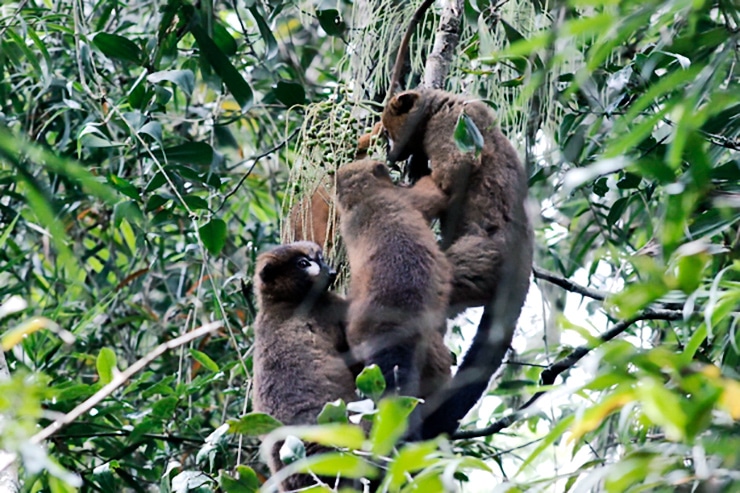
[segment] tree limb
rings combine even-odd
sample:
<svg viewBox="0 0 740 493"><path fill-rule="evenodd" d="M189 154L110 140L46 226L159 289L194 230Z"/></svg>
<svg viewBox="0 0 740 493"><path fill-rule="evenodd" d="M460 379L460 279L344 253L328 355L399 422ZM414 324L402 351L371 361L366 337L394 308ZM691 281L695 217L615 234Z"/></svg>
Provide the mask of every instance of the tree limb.
<svg viewBox="0 0 740 493"><path fill-rule="evenodd" d="M135 362L123 371L114 376L112 380L93 395L70 411L57 419L45 428L30 438L29 443L36 445L47 439L65 426L71 423L89 411L125 383L135 374L146 367L153 361L167 351L188 343L193 340L208 334L222 327L223 322L211 322L176 338L161 344L145 356ZM0 458L0 473L9 467L15 460L15 454L11 454Z"/></svg>
<svg viewBox="0 0 740 493"><path fill-rule="evenodd" d="M580 285L566 278L561 277L554 273L538 267L537 266L533 266L534 277L551 283L561 287L566 290L572 292L600 301L604 301L609 293L599 290L588 288Z"/></svg>
<svg viewBox="0 0 740 493"><path fill-rule="evenodd" d="M610 329L600 335L595 345L587 345L576 348L569 356L548 366L541 374L540 378L542 387L552 385L560 374L572 367L592 350L602 344L615 338L636 322L647 320L663 320L670 321L683 319L683 312L679 310L669 310L647 309L634 317L617 323ZM452 435L452 439L466 439L491 435L497 433L515 423L533 403L546 392L538 391L524 404L513 413L495 422L483 429L467 430L458 431Z"/></svg>
<svg viewBox="0 0 740 493"><path fill-rule="evenodd" d="M444 0L440 20L432 50L427 59L424 71L422 86L428 88L440 89L444 88L444 82L448 75L451 62L460 36L464 0Z"/></svg>

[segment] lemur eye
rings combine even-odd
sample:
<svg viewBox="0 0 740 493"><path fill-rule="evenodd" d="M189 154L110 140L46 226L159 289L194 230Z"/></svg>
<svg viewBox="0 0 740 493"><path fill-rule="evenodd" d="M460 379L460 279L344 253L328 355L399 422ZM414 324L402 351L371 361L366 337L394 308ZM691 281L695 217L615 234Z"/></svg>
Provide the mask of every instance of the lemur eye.
<svg viewBox="0 0 740 493"><path fill-rule="evenodd" d="M300 258L298 261L297 265L301 268L304 269L310 267L311 263L310 261L305 258Z"/></svg>

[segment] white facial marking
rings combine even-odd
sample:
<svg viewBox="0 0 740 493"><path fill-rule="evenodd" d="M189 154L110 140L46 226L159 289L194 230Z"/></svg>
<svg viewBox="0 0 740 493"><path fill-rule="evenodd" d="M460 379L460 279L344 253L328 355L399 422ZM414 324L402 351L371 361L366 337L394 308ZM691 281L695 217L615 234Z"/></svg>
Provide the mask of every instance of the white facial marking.
<svg viewBox="0 0 740 493"><path fill-rule="evenodd" d="M306 268L306 272L311 276L318 276L320 272L321 269L318 263L314 261L310 261L310 266Z"/></svg>

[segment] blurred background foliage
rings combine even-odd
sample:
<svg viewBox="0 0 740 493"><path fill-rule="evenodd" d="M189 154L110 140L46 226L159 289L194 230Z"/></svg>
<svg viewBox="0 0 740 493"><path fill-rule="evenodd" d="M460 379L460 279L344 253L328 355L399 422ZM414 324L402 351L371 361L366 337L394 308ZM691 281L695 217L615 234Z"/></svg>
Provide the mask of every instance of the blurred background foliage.
<svg viewBox="0 0 740 493"><path fill-rule="evenodd" d="M254 432L227 423L249 412L253 306L242 294L241 281L251 279L255 254L278 241L287 208L352 155L357 136L369 129L381 108L395 47L415 5L389 0L232 2L27 0L0 4L0 332L10 377L0 380L0 449L19 456L22 491L253 491L265 473ZM446 88L489 100L528 168L537 237L537 265L591 289L587 294L537 279L507 371L466 427L483 427L508 415L537 390L543 368L610 329L624 327L626 336L604 345L557 379L555 389L498 433L478 438L406 446L389 464L388 489L499 491L734 491L740 488L740 374L740 211L740 11L732 0L571 0L566 2L465 0L461 13L462 31ZM159 356L121 388L39 446L31 435L86 399L160 344L212 321L221 325L209 335ZM416 84L432 44L441 5L436 6L417 30L410 57L410 85ZM362 445L328 433L324 441L355 449ZM348 471L358 463L337 460L326 467Z"/></svg>

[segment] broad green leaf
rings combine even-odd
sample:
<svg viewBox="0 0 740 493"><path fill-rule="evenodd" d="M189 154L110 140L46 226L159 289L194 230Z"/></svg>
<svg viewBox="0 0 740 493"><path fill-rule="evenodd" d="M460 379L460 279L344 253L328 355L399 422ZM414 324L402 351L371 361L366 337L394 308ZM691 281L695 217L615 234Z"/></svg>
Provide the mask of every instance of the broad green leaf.
<svg viewBox="0 0 740 493"><path fill-rule="evenodd" d="M304 441L317 443L328 446L347 448L355 450L360 449L364 443L365 437L363 430L358 426L347 424L334 423L324 425L301 428L299 435Z"/></svg>
<svg viewBox="0 0 740 493"><path fill-rule="evenodd" d="M414 473L435 463L439 458L437 451L437 443L432 441L416 443L409 443L403 446L395 459L390 465L388 473L391 491L401 487L406 481L408 474Z"/></svg>
<svg viewBox="0 0 740 493"><path fill-rule="evenodd" d="M291 107L295 105L301 105L305 103L306 96L305 91L302 85L294 82L279 81L274 89L275 97L282 103L288 107Z"/></svg>
<svg viewBox="0 0 740 493"><path fill-rule="evenodd" d="M190 26L190 30L197 42L201 52L201 56L205 58L219 76L230 91L232 95L242 108L242 112L250 109L253 103L253 92L249 85L244 79L239 72L231 63L228 58L218 47L201 26L194 24Z"/></svg>
<svg viewBox="0 0 740 493"><path fill-rule="evenodd" d="M348 423L347 410L345 402L341 399L325 404L322 410L317 417L317 424L340 423Z"/></svg>
<svg viewBox="0 0 740 493"><path fill-rule="evenodd" d="M266 434L282 426L282 423L269 415L262 413L253 412L245 415L238 419L232 419L228 420L229 428L230 433L240 434L248 436L257 436Z"/></svg>
<svg viewBox="0 0 740 493"><path fill-rule="evenodd" d="M243 465L237 465L237 478L234 477L221 470L219 476L219 484L224 493L257 493L260 487L260 483L254 470L247 466Z"/></svg>
<svg viewBox="0 0 740 493"><path fill-rule="evenodd" d="M139 201L141 201L140 195L136 187L129 181L125 179L113 174L108 174L108 182L115 188L120 192L132 199Z"/></svg>
<svg viewBox="0 0 740 493"><path fill-rule="evenodd" d="M229 57L236 55L238 48L236 41L227 28L223 26L219 21L212 22L213 40L215 43L224 54Z"/></svg>
<svg viewBox="0 0 740 493"><path fill-rule="evenodd" d="M152 406L152 411L151 416L168 422L173 416L178 404L178 398L175 396L168 396L156 401Z"/></svg>
<svg viewBox="0 0 740 493"><path fill-rule="evenodd" d="M214 256L219 254L223 248L225 244L227 232L227 227L225 222L222 219L214 218L199 228L199 235L206 249Z"/></svg>
<svg viewBox="0 0 740 493"><path fill-rule="evenodd" d="M200 351L193 349L188 349L191 356L202 365L209 370L213 372L217 372L220 371L219 366L206 354Z"/></svg>
<svg viewBox="0 0 740 493"><path fill-rule="evenodd" d="M585 411L582 416L576 418L571 429L572 434L568 441L578 441L586 434L598 428L609 415L626 405L634 401L636 397L633 388L619 388L610 395L605 398L600 399L596 404L588 407Z"/></svg>
<svg viewBox="0 0 740 493"><path fill-rule="evenodd" d="M365 396L375 401L379 400L386 388L386 383L379 366L375 365L370 365L362 370L360 374L356 378L356 384L359 391Z"/></svg>
<svg viewBox="0 0 740 493"><path fill-rule="evenodd" d="M100 351L96 360L96 366L100 381L104 384L110 383L114 377L114 372L116 369L116 356L113 350L107 347L103 347Z"/></svg>
<svg viewBox="0 0 740 493"><path fill-rule="evenodd" d="M328 35L333 36L341 37L346 29L346 25L342 19L338 10L334 9L329 9L325 10L318 10L316 13L320 25Z"/></svg>
<svg viewBox="0 0 740 493"><path fill-rule="evenodd" d="M157 84L166 81L173 83L183 91L188 96L192 95L195 87L195 76L191 70L168 70L164 71L155 72L147 76L148 81L153 84Z"/></svg>
<svg viewBox="0 0 740 493"><path fill-rule="evenodd" d="M119 229L124 219L133 224L141 224L143 220L143 214L137 203L132 200L126 200L115 205L113 212L114 226Z"/></svg>
<svg viewBox="0 0 740 493"><path fill-rule="evenodd" d="M416 406L419 400L408 397L389 397L381 400L378 406L378 412L375 417L372 429L370 435L371 445L373 454L380 456L385 456L389 454L398 441L402 438L408 427L408 420L409 416Z"/></svg>
<svg viewBox="0 0 740 493"><path fill-rule="evenodd" d="M473 120L463 111L459 115L454 132L454 139L455 143L460 150L464 152L475 152L476 156L480 155L485 143L484 138Z"/></svg>
<svg viewBox="0 0 740 493"><path fill-rule="evenodd" d="M668 389L661 383L651 378L647 378L642 380L636 390L639 399L642 405L642 409L646 416L654 423L660 426L664 429L667 439L675 441L680 441L685 438L686 434L687 417L683 410L678 396Z"/></svg>
<svg viewBox="0 0 740 493"><path fill-rule="evenodd" d="M93 43L102 53L111 58L132 62L141 65L145 59L144 55L138 45L125 37L119 35L107 33L97 33L93 39Z"/></svg>
<svg viewBox="0 0 740 493"><path fill-rule="evenodd" d="M207 201L201 197L196 195L187 195L182 198L184 202L191 211L200 210L207 210L209 209Z"/></svg>
<svg viewBox="0 0 740 493"><path fill-rule="evenodd" d="M257 5L252 5L249 10L256 22L262 39L265 44L265 58L270 59L274 57L278 49L278 44L269 26L262 15L259 11Z"/></svg>
<svg viewBox="0 0 740 493"><path fill-rule="evenodd" d="M285 439L279 450L279 458L285 465L291 464L306 457L306 451L303 442L297 437L289 434Z"/></svg>
<svg viewBox="0 0 740 493"><path fill-rule="evenodd" d="M353 454L338 452L330 452L311 456L297 465L300 472L311 472L318 475L334 477L338 474L345 478L374 478L378 476L377 468L372 465L360 457Z"/></svg>
<svg viewBox="0 0 740 493"><path fill-rule="evenodd" d="M200 165L209 165L212 163L214 154L211 146L203 142L189 142L163 149L155 150L153 153L156 158L164 161L164 155L169 163L193 164ZM148 153L142 153L140 157L149 157ZM149 184L146 191L151 191Z"/></svg>

